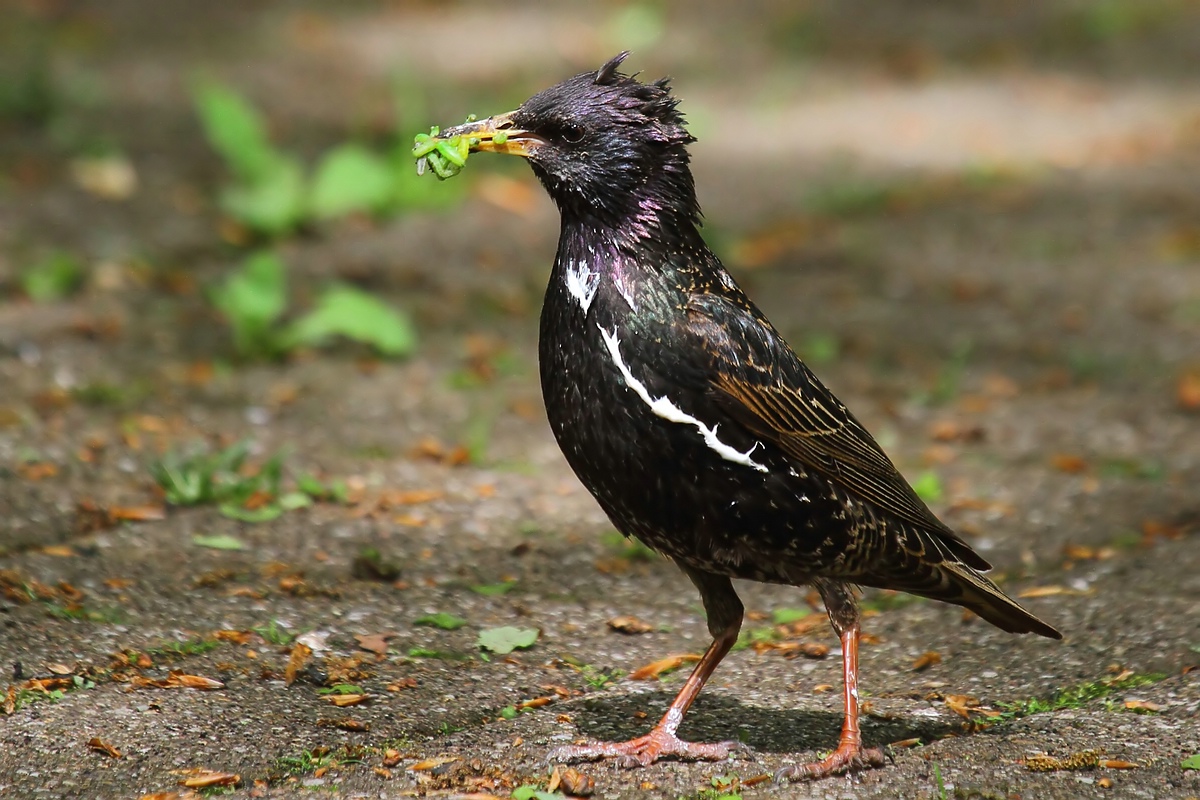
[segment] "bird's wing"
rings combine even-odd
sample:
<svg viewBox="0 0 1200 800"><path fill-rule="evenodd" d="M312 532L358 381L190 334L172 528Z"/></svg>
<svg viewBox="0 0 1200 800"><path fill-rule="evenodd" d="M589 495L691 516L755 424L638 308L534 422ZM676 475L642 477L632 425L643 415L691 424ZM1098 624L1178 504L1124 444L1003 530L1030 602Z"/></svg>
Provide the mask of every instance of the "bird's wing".
<svg viewBox="0 0 1200 800"><path fill-rule="evenodd" d="M713 294L693 295L687 304L689 332L698 337L711 357L708 388L717 406L733 419L810 470L881 511L930 534L966 564L977 569L988 569L990 565L933 515L868 432L806 366L752 304Z"/></svg>

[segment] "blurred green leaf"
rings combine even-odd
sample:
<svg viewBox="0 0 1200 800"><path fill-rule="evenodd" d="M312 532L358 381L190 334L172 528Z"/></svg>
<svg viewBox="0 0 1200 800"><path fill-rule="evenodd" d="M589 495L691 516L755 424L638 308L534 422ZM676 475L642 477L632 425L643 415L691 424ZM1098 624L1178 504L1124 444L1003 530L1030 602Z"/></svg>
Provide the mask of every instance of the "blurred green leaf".
<svg viewBox="0 0 1200 800"><path fill-rule="evenodd" d="M291 156L277 156L262 172L259 177L251 180L240 180L220 193L220 207L230 216L257 232L274 236L288 232L304 219L306 191L304 171L300 162Z"/></svg>
<svg viewBox="0 0 1200 800"><path fill-rule="evenodd" d="M29 266L21 273L20 280L22 290L32 300L39 303L57 301L74 292L82 283L83 271L79 261L71 254L57 250Z"/></svg>
<svg viewBox="0 0 1200 800"><path fill-rule="evenodd" d="M207 140L238 178L246 182L257 182L263 180L276 167L281 155L274 149L267 136L265 126L256 110L239 94L229 87L211 80L197 82L193 89L194 102Z"/></svg>
<svg viewBox="0 0 1200 800"><path fill-rule="evenodd" d="M807 617L811 614L811 610L804 608L782 608L772 611L772 622L778 625L791 623Z"/></svg>
<svg viewBox="0 0 1200 800"><path fill-rule="evenodd" d="M418 625L435 627L446 630L456 630L467 624L467 620L452 614L441 612L436 613L423 616L415 620L413 624Z"/></svg>
<svg viewBox="0 0 1200 800"><path fill-rule="evenodd" d="M211 300L231 326L236 350L240 355L249 357L275 354L280 347L271 328L287 308L286 277L282 261L273 253L261 250L247 258L240 269L210 291Z"/></svg>
<svg viewBox="0 0 1200 800"><path fill-rule="evenodd" d="M1184 770L1200 770L1200 753L1197 753L1183 760L1180 765Z"/></svg>
<svg viewBox="0 0 1200 800"><path fill-rule="evenodd" d="M912 486L920 498L927 503L932 503L940 501L944 495L944 491L939 477L934 471L926 471L920 475L913 481Z"/></svg>
<svg viewBox="0 0 1200 800"><path fill-rule="evenodd" d="M227 550L243 550L247 547L242 541L231 536L222 534L210 536L200 535L194 535L192 538L193 544L198 546L212 549Z"/></svg>
<svg viewBox="0 0 1200 800"><path fill-rule="evenodd" d="M326 153L317 167L310 192L308 208L312 215L318 218L330 218L357 212L379 212L386 209L393 197L393 179L389 162L361 145L349 143L338 146Z"/></svg>
<svg viewBox="0 0 1200 800"><path fill-rule="evenodd" d="M480 631L478 639L478 646L482 648L501 655L509 653L516 649L522 649L530 647L537 641L540 632L536 629L530 629L510 627L502 627Z"/></svg>
<svg viewBox="0 0 1200 800"><path fill-rule="evenodd" d="M332 336L342 336L374 346L382 355L399 356L411 353L416 346L416 334L408 317L363 291L347 286L335 286L324 293L313 311L290 326L282 336L287 346L320 344Z"/></svg>

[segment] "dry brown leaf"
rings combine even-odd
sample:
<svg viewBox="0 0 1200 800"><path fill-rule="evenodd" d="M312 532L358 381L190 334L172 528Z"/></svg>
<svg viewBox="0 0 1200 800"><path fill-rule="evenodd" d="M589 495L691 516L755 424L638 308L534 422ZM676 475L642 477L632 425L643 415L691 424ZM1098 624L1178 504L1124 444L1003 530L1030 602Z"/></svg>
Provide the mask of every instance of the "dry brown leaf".
<svg viewBox="0 0 1200 800"><path fill-rule="evenodd" d="M1176 399L1180 408L1185 411L1195 411L1200 410L1200 371L1191 371L1181 375L1176 386Z"/></svg>
<svg viewBox="0 0 1200 800"><path fill-rule="evenodd" d="M911 668L914 671L922 671L934 665L941 663L942 659L939 653L935 651L927 651L915 660Z"/></svg>
<svg viewBox="0 0 1200 800"><path fill-rule="evenodd" d="M166 511L164 506L158 505L145 505L141 506L114 506L108 509L108 514L113 520L124 521L151 521L162 520L166 518Z"/></svg>
<svg viewBox="0 0 1200 800"><path fill-rule="evenodd" d="M93 750L104 754L115 759L119 759L123 757L122 753L115 747L111 744L97 737L93 737L87 743L89 748Z"/></svg>
<svg viewBox="0 0 1200 800"><path fill-rule="evenodd" d="M46 669L53 674L60 675L68 675L72 674L74 670L70 667L64 664L58 663L50 663L46 665Z"/></svg>
<svg viewBox="0 0 1200 800"><path fill-rule="evenodd" d="M77 555L76 551L72 547L61 545L52 545L41 548L42 554L58 557L73 557Z"/></svg>
<svg viewBox="0 0 1200 800"><path fill-rule="evenodd" d="M1056 454L1051 457L1051 465L1060 471L1070 474L1078 474L1088 471L1088 462L1080 456L1060 453Z"/></svg>
<svg viewBox="0 0 1200 800"><path fill-rule="evenodd" d="M175 672L171 672L165 683L167 688L185 688L201 690L217 690L225 688L225 684L221 681L200 676Z"/></svg>
<svg viewBox="0 0 1200 800"><path fill-rule="evenodd" d="M524 709L543 707L555 701L557 696L552 695L535 698L518 703L515 707L518 711Z"/></svg>
<svg viewBox="0 0 1200 800"><path fill-rule="evenodd" d="M666 673L679 668L684 664L698 662L702 656L691 654L680 654L666 657L636 670L629 676L631 680L649 680L657 678Z"/></svg>
<svg viewBox="0 0 1200 800"><path fill-rule="evenodd" d="M11 715L15 713L16 707L17 690L15 685L10 684L7 688L4 701L3 708L5 715Z"/></svg>
<svg viewBox="0 0 1200 800"><path fill-rule="evenodd" d="M833 684L829 684L819 684L813 687L813 693L824 693L830 691L835 688Z"/></svg>
<svg viewBox="0 0 1200 800"><path fill-rule="evenodd" d="M388 684L385 689L391 692L395 692L404 690L417 688L419 684L416 678L412 677L408 677Z"/></svg>
<svg viewBox="0 0 1200 800"><path fill-rule="evenodd" d="M373 772L377 775L381 777L386 780L392 779L393 773L389 769L382 767L373 767Z"/></svg>
<svg viewBox="0 0 1200 800"><path fill-rule="evenodd" d="M328 695L326 698L330 703L338 707L347 707L357 705L365 702L370 698L370 694L340 694L336 695Z"/></svg>
<svg viewBox="0 0 1200 800"><path fill-rule="evenodd" d="M284 675L286 684L291 685L310 658L312 654L312 648L302 643L297 642L292 648L288 662L286 666Z"/></svg>
<svg viewBox="0 0 1200 800"><path fill-rule="evenodd" d="M1116 769L1123 770L1136 769L1140 767L1138 763L1121 760L1107 759L1100 759L1099 766L1110 769Z"/></svg>
<svg viewBox="0 0 1200 800"><path fill-rule="evenodd" d="M355 635L359 647L364 650L384 655L387 654L389 647L387 643L388 639L393 638L396 634L388 633L377 633L379 634Z"/></svg>
<svg viewBox="0 0 1200 800"><path fill-rule="evenodd" d="M318 720L316 724L321 727L332 727L351 732L367 732L370 728L369 724L350 718L341 718L335 719L325 718Z"/></svg>
<svg viewBox="0 0 1200 800"><path fill-rule="evenodd" d="M200 769L190 777L179 782L180 785L190 788L203 788L217 786L234 786L240 782L240 775Z"/></svg>
<svg viewBox="0 0 1200 800"><path fill-rule="evenodd" d="M891 743L888 747L905 749L919 746L922 741L920 737L914 737Z"/></svg>
<svg viewBox="0 0 1200 800"><path fill-rule="evenodd" d="M607 625L612 629L619 632L632 635L646 633L653 630L653 626L648 623L633 616L627 615L613 617L607 621Z"/></svg>
<svg viewBox="0 0 1200 800"><path fill-rule="evenodd" d="M1154 712L1161 712L1165 708L1161 705L1150 701L1134 700L1129 700L1124 703L1124 707L1129 710L1147 711Z"/></svg>
<svg viewBox="0 0 1200 800"><path fill-rule="evenodd" d="M574 768L569 767L561 771L560 785L565 795L572 797L590 797L596 789L594 779Z"/></svg>
<svg viewBox="0 0 1200 800"><path fill-rule="evenodd" d="M385 750L383 762L382 763L383 766L388 768L397 766L403 758L402 753L393 749L389 748Z"/></svg>
<svg viewBox="0 0 1200 800"><path fill-rule="evenodd" d="M214 638L221 641L226 641L241 645L247 644L255 633L251 631L246 631L230 630L229 629L216 631L213 635Z"/></svg>
<svg viewBox="0 0 1200 800"><path fill-rule="evenodd" d="M442 756L424 760L412 765L407 768L407 771L426 771L434 769L445 764L454 762L460 760L460 756Z"/></svg>
<svg viewBox="0 0 1200 800"><path fill-rule="evenodd" d="M386 492L380 497L379 504L380 508L390 508L401 506L424 504L444 497L444 492L436 489L424 489L420 490L397 490Z"/></svg>

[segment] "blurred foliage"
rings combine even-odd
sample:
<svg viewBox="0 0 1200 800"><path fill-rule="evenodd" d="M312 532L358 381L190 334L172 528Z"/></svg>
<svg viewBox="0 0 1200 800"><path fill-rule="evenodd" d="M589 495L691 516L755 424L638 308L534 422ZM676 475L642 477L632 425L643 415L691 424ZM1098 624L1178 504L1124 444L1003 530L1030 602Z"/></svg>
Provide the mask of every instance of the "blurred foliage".
<svg viewBox="0 0 1200 800"><path fill-rule="evenodd" d="M77 257L68 252L56 250L29 265L20 273L20 283L22 291L34 302L43 303L52 302L63 299L77 290L83 282L84 271Z"/></svg>
<svg viewBox="0 0 1200 800"><path fill-rule="evenodd" d="M195 106L207 141L226 165L232 181L220 191L219 205L226 214L259 236L281 237L308 223L358 214L386 217L407 211L444 207L462 200L462 190L433 187L417 179L407 138L398 134L379 150L355 141L333 145L317 162L311 173L299 157L280 149L271 141L265 121L247 100L230 87L209 79L197 82L193 91ZM424 108L424 103L409 103L408 108Z"/></svg>
<svg viewBox="0 0 1200 800"><path fill-rule="evenodd" d="M335 284L322 291L313 309L293 322L285 324L282 319L288 308L288 291L284 264L276 254L266 251L250 254L239 269L209 291L211 300L230 325L237 353L244 358L276 358L300 346L320 346L339 336L369 345L384 356L402 356L411 353L416 345L416 333L408 317L365 292L353 287Z"/></svg>

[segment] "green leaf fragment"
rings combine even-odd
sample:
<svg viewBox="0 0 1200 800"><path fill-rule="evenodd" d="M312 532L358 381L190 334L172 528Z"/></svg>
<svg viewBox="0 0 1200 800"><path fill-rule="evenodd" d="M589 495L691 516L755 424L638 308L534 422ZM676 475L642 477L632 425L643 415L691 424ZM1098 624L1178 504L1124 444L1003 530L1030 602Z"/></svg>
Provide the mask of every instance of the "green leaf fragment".
<svg viewBox="0 0 1200 800"><path fill-rule="evenodd" d="M316 217L325 219L358 212L379 212L385 210L394 195L393 183L388 161L364 147L356 144L344 144L328 152L317 167L308 200L309 211Z"/></svg>
<svg viewBox="0 0 1200 800"><path fill-rule="evenodd" d="M478 638L478 646L484 649L500 655L509 653L516 649L523 649L532 646L538 639L540 632L536 629L527 629L511 627L502 627L480 631Z"/></svg>
<svg viewBox="0 0 1200 800"><path fill-rule="evenodd" d="M446 630L456 630L467 624L467 620L452 614L441 612L436 613L423 616L415 620L413 624L427 626L435 627Z"/></svg>
<svg viewBox="0 0 1200 800"><path fill-rule="evenodd" d="M242 550L246 549L246 545L240 540L234 537L222 534L209 536L203 535L194 535L191 540L195 545L212 549L225 550Z"/></svg>
<svg viewBox="0 0 1200 800"><path fill-rule="evenodd" d="M287 329L282 338L287 345L317 345L334 336L341 336L373 346L382 354L388 356L400 356L410 354L416 346L416 333L408 317L361 290L347 286L334 286L322 295L316 308Z"/></svg>
<svg viewBox="0 0 1200 800"><path fill-rule="evenodd" d="M1200 753L1197 753L1183 760L1180 765L1182 769L1191 770L1200 770Z"/></svg>
<svg viewBox="0 0 1200 800"><path fill-rule="evenodd" d="M778 625L789 624L808 617L811 613L810 609L800 608L783 608L772 611L772 619L773 623Z"/></svg>

